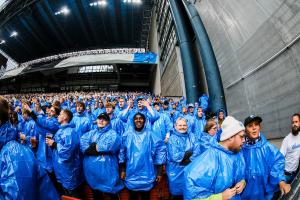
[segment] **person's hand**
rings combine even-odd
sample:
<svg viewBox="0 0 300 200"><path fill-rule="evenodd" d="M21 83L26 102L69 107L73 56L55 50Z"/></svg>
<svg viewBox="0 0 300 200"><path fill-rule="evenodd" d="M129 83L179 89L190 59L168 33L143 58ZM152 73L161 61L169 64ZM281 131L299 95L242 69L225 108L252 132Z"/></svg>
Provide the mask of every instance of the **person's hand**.
<svg viewBox="0 0 300 200"><path fill-rule="evenodd" d="M21 140L25 140L26 139L26 135L22 133L20 133L20 138Z"/></svg>
<svg viewBox="0 0 300 200"><path fill-rule="evenodd" d="M166 135L165 140L164 138L164 143L168 143L170 136Z"/></svg>
<svg viewBox="0 0 300 200"><path fill-rule="evenodd" d="M236 193L239 194L241 194L244 189L246 185L246 184L245 180L241 180L241 181L237 183L234 187L236 189Z"/></svg>
<svg viewBox="0 0 300 200"><path fill-rule="evenodd" d="M146 107L149 107L150 105L148 101L144 100L142 100L142 105Z"/></svg>
<svg viewBox="0 0 300 200"><path fill-rule="evenodd" d="M24 103L23 107L25 107L23 108L29 111L29 112L33 112L32 111L28 104Z"/></svg>
<svg viewBox="0 0 300 200"><path fill-rule="evenodd" d="M54 140L52 139L46 138L46 143L50 148L54 142Z"/></svg>
<svg viewBox="0 0 300 200"><path fill-rule="evenodd" d="M229 189L231 188L227 189L223 192L222 193L222 200L226 200L231 199L234 195L235 197L236 192L236 189L235 188Z"/></svg>
<svg viewBox="0 0 300 200"><path fill-rule="evenodd" d="M286 183L283 181L282 180L279 184L280 189L282 193L282 194L286 194L290 192L291 188L291 185Z"/></svg>
<svg viewBox="0 0 300 200"><path fill-rule="evenodd" d="M120 178L123 180L125 180L126 176L126 175L125 171L122 171L121 174Z"/></svg>
<svg viewBox="0 0 300 200"><path fill-rule="evenodd" d="M162 180L162 176L159 176L159 174L156 178L156 182L160 182Z"/></svg>

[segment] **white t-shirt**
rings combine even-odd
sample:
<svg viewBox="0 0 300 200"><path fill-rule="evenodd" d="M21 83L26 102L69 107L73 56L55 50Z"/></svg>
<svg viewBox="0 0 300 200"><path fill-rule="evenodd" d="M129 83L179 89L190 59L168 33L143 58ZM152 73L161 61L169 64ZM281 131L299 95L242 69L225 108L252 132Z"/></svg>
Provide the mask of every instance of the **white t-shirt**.
<svg viewBox="0 0 300 200"><path fill-rule="evenodd" d="M285 157L285 171L289 172L293 172L296 171L299 165L300 153L300 133L296 136L295 136L291 133L289 133L284 139L282 143L280 151Z"/></svg>

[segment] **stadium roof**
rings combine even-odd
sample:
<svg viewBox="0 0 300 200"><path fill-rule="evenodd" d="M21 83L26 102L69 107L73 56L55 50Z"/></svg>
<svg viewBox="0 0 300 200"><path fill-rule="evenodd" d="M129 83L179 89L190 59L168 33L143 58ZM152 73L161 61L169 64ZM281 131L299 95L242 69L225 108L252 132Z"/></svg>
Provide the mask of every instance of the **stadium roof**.
<svg viewBox="0 0 300 200"><path fill-rule="evenodd" d="M0 48L16 61L21 63L40 58L68 52L106 48L145 48L147 51L148 43L148 37L150 29L153 0L53 0L12 0L0 13Z"/></svg>

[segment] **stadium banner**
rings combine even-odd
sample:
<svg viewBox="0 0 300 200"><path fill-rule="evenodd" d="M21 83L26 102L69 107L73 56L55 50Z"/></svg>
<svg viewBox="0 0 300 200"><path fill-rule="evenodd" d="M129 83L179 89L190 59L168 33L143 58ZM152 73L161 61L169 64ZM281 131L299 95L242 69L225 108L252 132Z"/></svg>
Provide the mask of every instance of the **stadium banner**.
<svg viewBox="0 0 300 200"><path fill-rule="evenodd" d="M55 68L62 68L78 66L95 65L103 64L126 63L148 64L156 64L157 62L157 56L155 53L149 52L148 53L144 53L124 54L109 54L91 55L87 55L72 57L63 60L54 67Z"/></svg>

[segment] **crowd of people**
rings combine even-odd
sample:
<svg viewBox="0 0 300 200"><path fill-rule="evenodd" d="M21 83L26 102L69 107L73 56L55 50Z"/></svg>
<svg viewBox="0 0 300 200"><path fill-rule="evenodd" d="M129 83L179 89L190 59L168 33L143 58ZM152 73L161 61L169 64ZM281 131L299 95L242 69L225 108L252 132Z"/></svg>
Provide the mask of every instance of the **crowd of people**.
<svg viewBox="0 0 300 200"><path fill-rule="evenodd" d="M184 97L175 99L138 92L95 92L91 93L73 92L74 93L22 94L0 95L0 199L59 199L63 195L82 198L82 187L87 184L92 190L94 199L103 199L105 194L113 200L119 199L119 193L125 188L129 191L130 199L150 199L150 192L166 173L171 199L223 199L268 200L289 193L292 182L298 171L300 155L300 115L296 113L291 118L291 133L284 139L280 150L268 142L261 130L262 118L251 114L242 122L227 114L222 108L213 116L209 111L209 99L205 94L200 97L198 102L186 102Z"/></svg>

